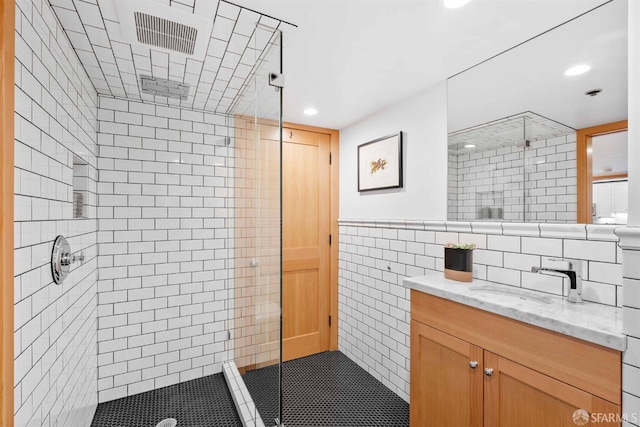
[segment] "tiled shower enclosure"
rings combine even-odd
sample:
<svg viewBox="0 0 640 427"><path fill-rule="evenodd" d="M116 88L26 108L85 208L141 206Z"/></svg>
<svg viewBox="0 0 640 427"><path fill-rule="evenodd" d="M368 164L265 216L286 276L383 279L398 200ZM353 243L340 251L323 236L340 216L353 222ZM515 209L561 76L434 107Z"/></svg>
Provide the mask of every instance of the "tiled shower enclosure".
<svg viewBox="0 0 640 427"><path fill-rule="evenodd" d="M279 362L272 341L280 329L272 313L279 289L279 276L272 266L280 251L274 245L279 228L279 186L278 163L272 152L278 145L279 94L268 83L268 74L280 71L280 21L224 1L190 0L155 2L151 12L168 13L176 20L193 20L195 15L208 17L211 31L200 54L182 55L131 40L119 28L123 18L120 2L72 0L20 0L16 2L15 207L15 425L90 425L96 404L221 372L223 363L238 359L247 364ZM67 236L73 253L86 255L83 263L75 263L63 285L52 284L49 262L52 241L60 234ZM140 92L140 75L179 82L191 87L187 100Z"/></svg>

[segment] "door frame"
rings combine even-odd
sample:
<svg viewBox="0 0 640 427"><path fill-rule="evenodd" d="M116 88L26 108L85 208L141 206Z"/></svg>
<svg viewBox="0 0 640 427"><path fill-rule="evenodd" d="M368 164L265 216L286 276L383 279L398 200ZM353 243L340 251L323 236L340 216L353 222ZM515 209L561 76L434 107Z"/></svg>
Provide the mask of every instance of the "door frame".
<svg viewBox="0 0 640 427"><path fill-rule="evenodd" d="M623 131L628 128L628 120L621 120L623 121L614 122L577 130L576 135L577 165L577 223L591 224L593 219L592 214L593 193L592 192L593 177L592 164L592 136L601 135Z"/></svg>
<svg viewBox="0 0 640 427"><path fill-rule="evenodd" d="M0 309L2 314L0 318L0 426L13 427L14 397L14 279L13 275L14 241L14 138L15 54L15 0L3 0L0 4L0 147L0 199L2 204L0 212Z"/></svg>
<svg viewBox="0 0 640 427"><path fill-rule="evenodd" d="M331 155L330 176L330 232L331 236L330 255L330 281L329 285L330 289L330 315L332 320L329 335L329 350L338 350L338 261L339 231L338 226L339 204L339 131L318 127L285 122L282 127L297 130L308 131L322 134L326 134L330 136L330 151Z"/></svg>

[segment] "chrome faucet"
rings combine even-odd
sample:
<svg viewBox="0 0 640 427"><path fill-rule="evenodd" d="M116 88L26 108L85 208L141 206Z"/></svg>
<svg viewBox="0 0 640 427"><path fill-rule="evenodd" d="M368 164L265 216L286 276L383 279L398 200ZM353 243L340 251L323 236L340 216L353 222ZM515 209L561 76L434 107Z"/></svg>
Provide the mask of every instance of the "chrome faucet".
<svg viewBox="0 0 640 427"><path fill-rule="evenodd" d="M550 259L548 261L559 266L558 268L540 267L534 266L530 269L534 273L548 274L549 273L557 273L569 277L570 285L567 300L573 303L582 303L582 263L581 261L562 259ZM557 274L550 274L555 276Z"/></svg>

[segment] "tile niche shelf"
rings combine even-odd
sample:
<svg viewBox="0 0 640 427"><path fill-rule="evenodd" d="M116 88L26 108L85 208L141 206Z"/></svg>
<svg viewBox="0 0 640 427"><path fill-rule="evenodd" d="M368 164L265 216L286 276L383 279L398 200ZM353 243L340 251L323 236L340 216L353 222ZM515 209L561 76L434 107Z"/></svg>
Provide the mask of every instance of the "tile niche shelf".
<svg viewBox="0 0 640 427"><path fill-rule="evenodd" d="M89 165L79 157L74 156L73 161L73 213L72 217L75 219L82 219L87 218L87 202L89 178Z"/></svg>
<svg viewBox="0 0 640 427"><path fill-rule="evenodd" d="M504 218L504 197L502 191L488 191L484 192L476 192L476 206L477 218L481 220L495 220Z"/></svg>

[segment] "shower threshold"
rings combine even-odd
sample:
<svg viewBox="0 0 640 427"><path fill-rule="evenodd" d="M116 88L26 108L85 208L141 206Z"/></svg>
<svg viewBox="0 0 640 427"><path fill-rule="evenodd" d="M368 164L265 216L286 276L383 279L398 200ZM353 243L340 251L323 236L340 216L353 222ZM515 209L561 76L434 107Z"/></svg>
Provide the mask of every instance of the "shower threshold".
<svg viewBox="0 0 640 427"><path fill-rule="evenodd" d="M234 361L229 361L222 364L224 377L226 381L241 422L244 427L266 427L260 415L257 410L254 402ZM278 422L274 425L277 427L285 427Z"/></svg>

